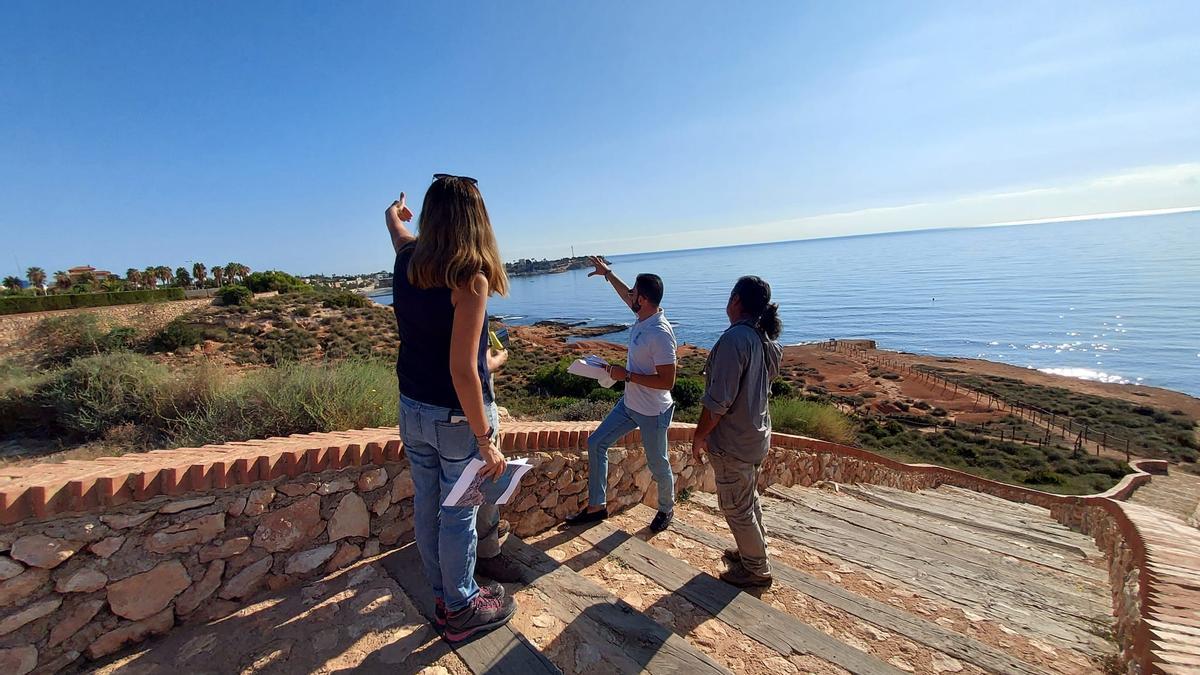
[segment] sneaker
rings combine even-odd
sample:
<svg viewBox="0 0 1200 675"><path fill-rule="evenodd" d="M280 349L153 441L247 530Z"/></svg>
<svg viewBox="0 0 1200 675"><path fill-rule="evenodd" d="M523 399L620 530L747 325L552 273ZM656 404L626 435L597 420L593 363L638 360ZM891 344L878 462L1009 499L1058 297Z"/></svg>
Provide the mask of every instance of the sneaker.
<svg viewBox="0 0 1200 675"><path fill-rule="evenodd" d="M740 564L741 560L740 551L736 547L723 549L722 559L732 564Z"/></svg>
<svg viewBox="0 0 1200 675"><path fill-rule="evenodd" d="M608 512L606 507L596 512L591 512L585 507L581 512L573 516L568 517L564 520L565 524L573 526L574 525L584 524L602 521L608 517Z"/></svg>
<svg viewBox="0 0 1200 675"><path fill-rule="evenodd" d="M502 553L490 558L478 558L476 562L476 574L496 582L507 583L522 581L522 569Z"/></svg>
<svg viewBox="0 0 1200 675"><path fill-rule="evenodd" d="M741 588L748 588L753 587L766 588L771 586L773 582L773 578L769 575L759 575L747 569L739 562L720 574L719 577L722 581Z"/></svg>
<svg viewBox="0 0 1200 675"><path fill-rule="evenodd" d="M492 582L480 586L480 594L499 599L503 599L506 593L504 587L497 583ZM443 598L435 598L435 625L440 631L446 624L447 611Z"/></svg>
<svg viewBox="0 0 1200 675"><path fill-rule="evenodd" d="M462 610L448 615L443 636L448 642L460 642L480 633L489 631L504 625L511 619L517 608L516 602L512 597L502 598L487 597L481 593L472 600L471 604Z"/></svg>
<svg viewBox="0 0 1200 675"><path fill-rule="evenodd" d="M648 528L654 533L660 533L666 530L669 526L673 518L673 511L669 512L665 512L659 511L654 518Z"/></svg>
<svg viewBox="0 0 1200 675"><path fill-rule="evenodd" d="M511 532L511 526L509 521L502 519L498 521L497 528L497 539L503 539Z"/></svg>

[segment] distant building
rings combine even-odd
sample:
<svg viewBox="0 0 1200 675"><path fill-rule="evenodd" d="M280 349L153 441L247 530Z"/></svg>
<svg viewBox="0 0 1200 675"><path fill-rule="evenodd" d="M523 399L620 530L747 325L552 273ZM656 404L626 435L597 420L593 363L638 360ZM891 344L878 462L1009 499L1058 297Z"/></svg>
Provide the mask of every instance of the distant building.
<svg viewBox="0 0 1200 675"><path fill-rule="evenodd" d="M102 282L117 276L107 270L99 270L91 266L86 266L71 267L67 272L73 283L77 283L85 273L91 273L96 282Z"/></svg>

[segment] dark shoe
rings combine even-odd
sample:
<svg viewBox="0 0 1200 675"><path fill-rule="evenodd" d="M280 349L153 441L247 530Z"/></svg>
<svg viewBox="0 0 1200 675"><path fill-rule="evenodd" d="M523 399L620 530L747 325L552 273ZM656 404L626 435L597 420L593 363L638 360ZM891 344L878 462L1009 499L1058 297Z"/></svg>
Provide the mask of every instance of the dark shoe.
<svg viewBox="0 0 1200 675"><path fill-rule="evenodd" d="M607 507L595 512L590 512L585 507L581 512L573 516L568 517L563 521L568 525L577 525L603 521L608 517Z"/></svg>
<svg viewBox="0 0 1200 675"><path fill-rule="evenodd" d="M480 586L480 594L489 597L503 599L506 594L504 587L497 583L492 582ZM435 598L435 625L440 631L446 624L447 610L442 598Z"/></svg>
<svg viewBox="0 0 1200 675"><path fill-rule="evenodd" d="M516 602L512 597L500 598L489 597L480 592L473 600L471 604L462 610L448 615L443 635L448 642L460 642L480 633L489 631L504 625L511 619L517 608Z"/></svg>
<svg viewBox="0 0 1200 675"><path fill-rule="evenodd" d="M497 528L497 538L502 539L507 536L510 532L511 528L509 521L503 519L498 521Z"/></svg>
<svg viewBox="0 0 1200 675"><path fill-rule="evenodd" d="M673 518L673 512L665 512L659 511L654 518L648 528L654 533L660 533L666 530L669 526Z"/></svg>
<svg viewBox="0 0 1200 675"><path fill-rule="evenodd" d="M515 564L502 553L490 558L477 558L475 573L495 582L510 583L521 581L523 577L521 568Z"/></svg>
<svg viewBox="0 0 1200 675"><path fill-rule="evenodd" d="M722 581L741 588L746 588L755 587L766 588L771 586L773 582L773 578L769 575L765 576L754 573L748 570L739 562L720 574L719 577Z"/></svg>
<svg viewBox="0 0 1200 675"><path fill-rule="evenodd" d="M741 560L740 551L736 548L726 548L723 552L722 559L732 564L740 564Z"/></svg>

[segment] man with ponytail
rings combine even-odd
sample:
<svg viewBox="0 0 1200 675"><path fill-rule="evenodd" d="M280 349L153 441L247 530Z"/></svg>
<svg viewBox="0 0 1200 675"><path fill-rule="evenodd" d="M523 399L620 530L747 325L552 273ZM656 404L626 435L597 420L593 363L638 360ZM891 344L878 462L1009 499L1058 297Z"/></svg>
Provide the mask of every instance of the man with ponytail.
<svg viewBox="0 0 1200 675"><path fill-rule="evenodd" d="M719 504L738 546L726 550L724 556L729 567L719 577L726 582L741 587L768 587L772 582L757 486L761 464L769 452L771 428L768 398L771 383L779 373L782 349L777 340L782 330L777 304L771 302L771 291L768 283L756 276L745 276L738 280L731 293L726 310L731 325L712 348L706 366L706 391L702 400L703 408L694 436L693 453L699 460L706 452L714 471Z"/></svg>

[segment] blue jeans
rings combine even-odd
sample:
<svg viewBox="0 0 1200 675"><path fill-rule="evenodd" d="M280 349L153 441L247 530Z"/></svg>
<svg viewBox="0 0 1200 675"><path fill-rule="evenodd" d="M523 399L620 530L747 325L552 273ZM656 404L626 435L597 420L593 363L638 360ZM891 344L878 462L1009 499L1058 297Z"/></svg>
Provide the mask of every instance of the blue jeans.
<svg viewBox="0 0 1200 675"><path fill-rule="evenodd" d="M451 416L461 416L463 412L419 402L402 396L399 413L399 426L414 485L414 527L416 543L422 559L425 574L437 598L443 599L449 611L458 611L469 605L479 591L474 576L476 557L476 507L446 507L441 505L470 460L480 456L476 440L467 421L450 423ZM493 404L489 409L489 417L494 423L497 412Z"/></svg>
<svg viewBox="0 0 1200 675"><path fill-rule="evenodd" d="M627 409L623 396L602 423L588 438L589 474L589 505L596 507L606 504L606 495L608 479L608 448L623 436L636 428L640 429L648 467L657 484L659 512L672 512L674 503L674 479L667 452L668 448L667 435L673 416L674 406L657 416L646 416Z"/></svg>

